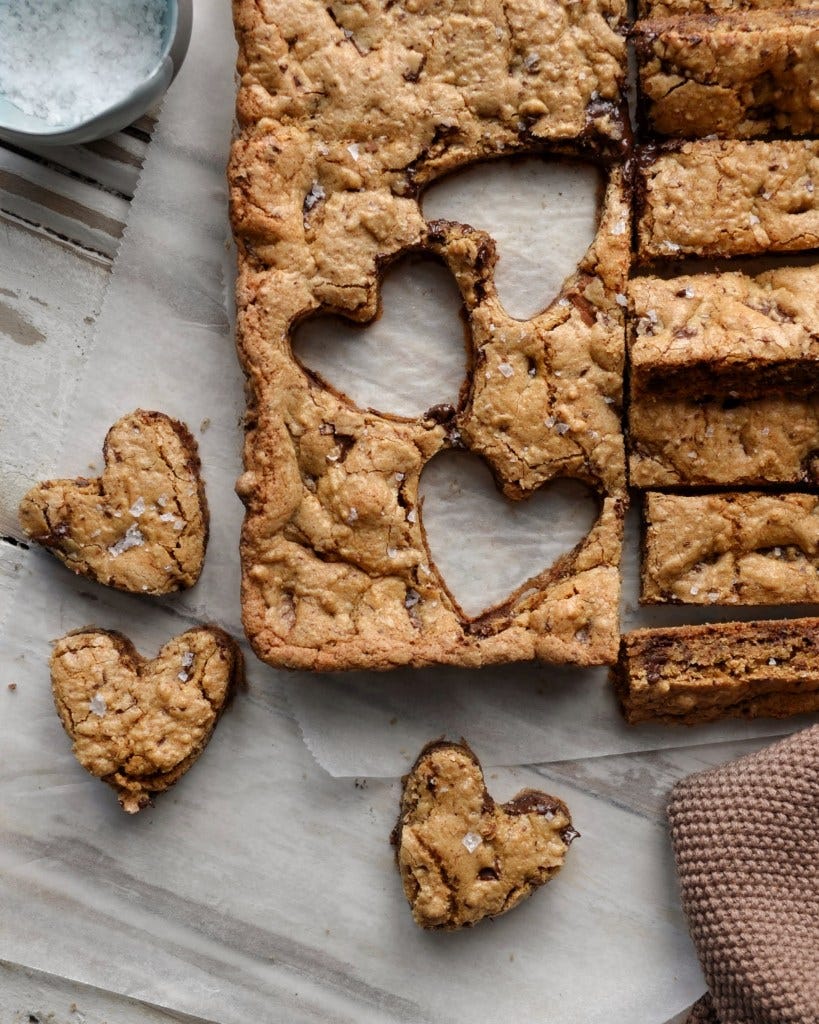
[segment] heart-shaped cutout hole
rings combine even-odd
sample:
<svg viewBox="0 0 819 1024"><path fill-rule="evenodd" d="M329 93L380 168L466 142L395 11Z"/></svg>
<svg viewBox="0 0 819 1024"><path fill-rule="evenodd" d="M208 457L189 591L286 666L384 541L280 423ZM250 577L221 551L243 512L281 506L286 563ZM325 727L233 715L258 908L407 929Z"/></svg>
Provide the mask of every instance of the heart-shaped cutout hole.
<svg viewBox="0 0 819 1024"><path fill-rule="evenodd" d="M193 586L201 572L207 539L208 514L196 442L185 425L161 413L139 410L117 421L108 432L103 447L105 467L101 477L54 480L35 485L24 497L19 508L20 523L27 534L48 549L73 571L106 585L131 592L161 595Z"/></svg>
<svg viewBox="0 0 819 1024"><path fill-rule="evenodd" d="M124 809L132 814L146 806L155 795L169 788L193 765L206 746L220 716L242 677L243 663L241 651L229 635L216 627L195 628L169 641L152 661L142 658L127 638L118 633L95 629L79 630L56 641L51 660L53 698L64 727L72 740L74 753L84 768L113 787Z"/></svg>
<svg viewBox="0 0 819 1024"><path fill-rule="evenodd" d="M525 790L504 805L497 805L487 791L480 763L466 744L437 741L426 747L403 782L401 813L394 835L398 864L405 892L417 924L425 928L451 930L476 923L484 917L494 917L509 910L559 872L571 842L577 835L564 802L541 791Z"/></svg>
<svg viewBox="0 0 819 1024"><path fill-rule="evenodd" d="M572 551L590 530L599 515L599 499L589 488L576 480L560 479L545 485L524 501L512 501L500 494L484 461L469 452L447 451L433 458L422 473L419 490L423 502L422 519L430 554L452 596L466 615L472 618L499 603L529 579L553 565L559 557Z"/></svg>
<svg viewBox="0 0 819 1024"><path fill-rule="evenodd" d="M573 273L596 236L601 212L602 177L598 168L589 163L528 157L479 163L438 181L423 194L422 207L426 220L446 219L486 231L494 240L499 250L494 282L502 305L511 316L525 321L545 309L558 294L565 279Z"/></svg>
<svg viewBox="0 0 819 1024"><path fill-rule="evenodd" d="M306 320L293 334L293 350L299 360L362 408L368 408L399 416L414 417L439 404L457 404L467 365L466 331L461 316L463 302L451 272L438 261L414 253L396 262L385 275L381 290L381 310L378 319L361 327L333 315Z"/></svg>

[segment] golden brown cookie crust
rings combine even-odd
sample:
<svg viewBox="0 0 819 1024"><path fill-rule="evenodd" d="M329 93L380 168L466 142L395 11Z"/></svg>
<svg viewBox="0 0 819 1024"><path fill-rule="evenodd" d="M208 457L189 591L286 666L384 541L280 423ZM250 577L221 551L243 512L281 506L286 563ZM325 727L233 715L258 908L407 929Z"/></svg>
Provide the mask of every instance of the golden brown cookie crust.
<svg viewBox="0 0 819 1024"><path fill-rule="evenodd" d="M815 91L819 68L819 9L768 10L770 9L641 21L633 29L637 59L642 113L653 130L661 135L690 138L717 135L736 138L747 138L781 132L796 135L815 134L819 125Z"/></svg>
<svg viewBox="0 0 819 1024"><path fill-rule="evenodd" d="M581 664L608 663L616 656L620 550L625 493L625 461L621 424L625 286L630 259L630 216L623 170L610 163L598 237L553 304L524 325L506 315L491 280L496 251L489 236L459 224L423 221L418 190L439 175L490 154L619 146L624 131L617 114L624 69L623 2L552 3L554 18L544 17L543 4L470 8L412 5L322 5L303 0L299 4L237 2L234 8L240 51L238 112L243 131L233 146L230 169L232 219L239 250L237 341L251 391L244 473L237 488L247 510L242 540L244 626L257 655L274 665L323 670L445 663L472 665L533 658ZM470 328L472 366L479 367L456 409L436 408L413 420L362 410L299 364L290 348L292 327L307 316L334 311L364 323L376 315L383 266L412 249L442 258L459 283ZM423 466L439 451L463 445L483 455L507 496L520 499L557 475L581 479L601 494L601 516L584 543L515 592L503 605L470 620L461 612L429 558L417 488ZM531 57L551 32L549 62ZM502 75L486 74L497 58ZM505 9L509 19L488 30Z"/></svg>
<svg viewBox="0 0 819 1024"><path fill-rule="evenodd" d="M424 748L403 782L400 816L392 837L404 890L417 925L427 929L454 930L509 911L560 870L571 842L576 836L567 807L561 800L535 790L525 790L503 805L497 805L486 789L480 762L465 742L435 741Z"/></svg>
<svg viewBox="0 0 819 1024"><path fill-rule="evenodd" d="M116 632L89 628L73 632L56 642L51 658L52 691L59 716L73 743L73 752L84 768L115 789L122 808L132 814L147 806L152 797L168 789L192 766L207 745L218 719L243 678L243 658L240 649L229 635L214 625L189 630L165 644L155 659L143 659L125 636Z"/></svg>
<svg viewBox="0 0 819 1024"><path fill-rule="evenodd" d="M72 571L121 590L154 595L169 593L194 586L201 572L208 537L208 512L196 441L184 424L158 412L136 410L115 423L106 435L103 450L105 464L101 477L45 481L35 486L23 497L19 512L20 523L29 537L46 547Z"/></svg>
<svg viewBox="0 0 819 1024"><path fill-rule="evenodd" d="M806 603L819 603L819 496L807 494L767 494L752 492L723 494L685 495L650 493L645 496L641 602L650 604L667 603L732 605Z"/></svg>
<svg viewBox="0 0 819 1024"><path fill-rule="evenodd" d="M637 234L639 258L644 261L659 258L680 258L688 255L722 257L814 249L819 247L819 158L819 142L783 140L763 142L747 142L732 140L704 140L661 149L648 148L641 152L637 176Z"/></svg>
<svg viewBox="0 0 819 1024"><path fill-rule="evenodd" d="M619 659L612 675L625 718L631 725L646 721L692 725L730 717L785 717L819 710L819 618L803 619L730 623L637 630L623 635Z"/></svg>

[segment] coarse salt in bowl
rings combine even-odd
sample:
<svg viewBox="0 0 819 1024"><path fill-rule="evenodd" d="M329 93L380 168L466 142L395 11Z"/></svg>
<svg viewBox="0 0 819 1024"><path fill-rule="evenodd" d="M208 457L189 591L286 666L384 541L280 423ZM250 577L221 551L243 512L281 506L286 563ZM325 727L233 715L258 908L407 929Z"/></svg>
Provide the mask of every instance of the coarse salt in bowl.
<svg viewBox="0 0 819 1024"><path fill-rule="evenodd" d="M136 120L160 99L178 71L187 50L191 30L192 0L0 0L0 137L17 144L74 144L104 137Z"/></svg>

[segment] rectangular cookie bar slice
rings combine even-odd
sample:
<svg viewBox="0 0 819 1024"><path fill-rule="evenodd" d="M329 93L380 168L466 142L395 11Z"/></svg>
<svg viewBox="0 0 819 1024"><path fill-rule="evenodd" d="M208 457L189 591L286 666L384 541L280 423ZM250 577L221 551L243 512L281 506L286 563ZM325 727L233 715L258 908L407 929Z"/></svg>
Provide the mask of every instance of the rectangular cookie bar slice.
<svg viewBox="0 0 819 1024"><path fill-rule="evenodd" d="M819 264L805 267L784 267L752 277L742 273L704 274L666 278L645 277L633 279L628 286L632 317L629 344L632 395L649 394L682 397L729 396L733 398L753 398L780 392L792 395L809 395L819 390Z"/></svg>
<svg viewBox="0 0 819 1024"><path fill-rule="evenodd" d="M727 488L773 484L819 484L819 396L792 398L780 396L744 400L732 399L701 401L691 398L657 397L643 394L632 398L629 409L629 467L631 485L643 489L673 487L719 486Z"/></svg>
<svg viewBox="0 0 819 1024"><path fill-rule="evenodd" d="M786 251L807 251L819 246L819 141L744 142L733 140L705 140L659 149L648 148L640 154L637 181L638 234L638 257L644 262L658 257L681 258L685 256L722 257Z"/></svg>
<svg viewBox="0 0 819 1024"><path fill-rule="evenodd" d="M819 80L819 9L797 10L757 10L719 15L695 15L638 22L633 31L643 112L651 129L661 135L692 138L716 134L728 138L752 138L778 131L799 136L815 133L819 127L817 84Z"/></svg>
<svg viewBox="0 0 819 1024"><path fill-rule="evenodd" d="M819 496L810 494L718 493L699 495L649 493L645 496L641 604L665 603L735 605L819 602Z"/></svg>
<svg viewBox="0 0 819 1024"><path fill-rule="evenodd" d="M678 723L692 725L729 717L782 717L819 710L819 618L796 619L635 630L622 636L619 660L611 675L628 724L644 722Z"/></svg>

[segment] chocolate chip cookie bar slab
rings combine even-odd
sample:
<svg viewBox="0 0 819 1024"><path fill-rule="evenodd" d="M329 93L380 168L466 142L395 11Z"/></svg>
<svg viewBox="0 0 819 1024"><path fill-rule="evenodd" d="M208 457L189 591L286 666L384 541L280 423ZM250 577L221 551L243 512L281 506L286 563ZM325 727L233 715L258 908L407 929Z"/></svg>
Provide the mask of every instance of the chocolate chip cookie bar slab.
<svg viewBox="0 0 819 1024"><path fill-rule="evenodd" d="M819 391L819 265L804 267L784 267L752 277L741 273L688 275L666 279L650 277L636 278L629 283L631 326L629 349L632 401L643 395L703 399L709 397L751 398L774 394L809 395Z"/></svg>
<svg viewBox="0 0 819 1024"><path fill-rule="evenodd" d="M730 138L750 138L776 133L799 135L815 134L819 125L819 8L782 10L767 9L710 15L694 15L637 22L633 30L643 114L650 128L659 135L693 138L715 134Z"/></svg>
<svg viewBox="0 0 819 1024"><path fill-rule="evenodd" d="M805 251L819 247L819 141L746 142L731 140L705 140L662 148L649 148L641 151L637 179L637 228L638 256L641 261L689 256L726 257L774 252Z"/></svg>
<svg viewBox="0 0 819 1024"><path fill-rule="evenodd" d="M629 411L629 463L631 484L640 489L715 486L726 488L742 486L760 487L770 484L819 484L819 396L808 398L773 397L743 400L728 398L713 401L643 396L631 403Z"/></svg>
<svg viewBox="0 0 819 1024"><path fill-rule="evenodd" d="M620 551L626 475L621 422L625 286L630 260L630 219L621 160L626 130L621 112L626 60L623 0L524 2L506 10L483 2L465 12L406 3L355 5L240 1L233 5L239 48L238 137L229 168L232 219L239 257L237 344L250 387L244 474L237 487L247 510L242 542L244 623L256 653L273 665L323 670L445 663L473 665L532 658L582 664L609 663L616 657ZM418 199L424 186L444 173L485 158L517 153L593 155L604 163L608 181L596 241L549 308L525 324L508 318L493 287L494 247L490 237L463 224L423 221ZM291 347L292 328L306 317L333 312L365 324L377 315L382 274L389 262L412 249L442 259L456 279L464 301L473 373L453 402L410 420L360 408L296 360ZM437 452L454 447L468 447L489 462L499 486L510 499L521 499L557 476L583 480L599 494L599 517L586 539L482 616L467 618L452 599L427 550L418 491L421 470Z"/></svg>
<svg viewBox="0 0 819 1024"><path fill-rule="evenodd" d="M618 663L612 674L624 715L628 723L653 722L694 725L729 717L786 717L797 714L819 711L819 618L798 619L637 630L623 635Z"/></svg>
<svg viewBox="0 0 819 1024"><path fill-rule="evenodd" d="M819 497L810 494L718 493L699 495L662 494L653 492L645 495L641 603L647 604L752 605L819 602Z"/></svg>

